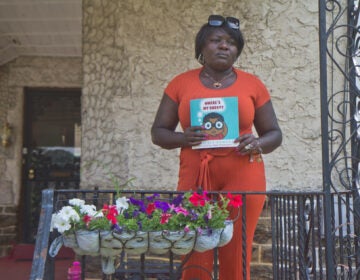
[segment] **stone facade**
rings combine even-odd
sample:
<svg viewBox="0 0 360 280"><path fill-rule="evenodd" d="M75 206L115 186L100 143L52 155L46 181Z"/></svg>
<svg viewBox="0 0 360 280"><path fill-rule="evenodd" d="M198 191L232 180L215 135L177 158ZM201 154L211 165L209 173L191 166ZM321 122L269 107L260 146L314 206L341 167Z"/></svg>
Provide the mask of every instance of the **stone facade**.
<svg viewBox="0 0 360 280"><path fill-rule="evenodd" d="M0 247L2 256L16 236L18 219L16 219L21 193L23 98L24 87L82 87L82 163L99 162L92 168L84 168L81 180L81 188L87 188L96 185L111 187L104 171L104 166L123 181L136 177L133 188L176 189L179 150L162 150L151 143L150 128L163 91L170 79L181 72L200 66L194 58L194 38L198 30L206 21L209 14L231 15L240 18L246 44L239 63L241 68L259 76L270 90L273 102L284 136L283 145L273 153L266 156L268 189L302 190L320 188L322 183L321 166L320 105L318 54L318 7L316 1L275 0L271 1L252 0L244 1L210 0L157 0L117 1L83 0L83 58L21 57L0 67L0 122L10 121L13 130L12 145L7 148L0 147ZM258 228L259 235L255 239L253 262L266 264L260 267L255 265L254 269L264 272L271 270L269 226L267 219L262 218Z"/></svg>
<svg viewBox="0 0 360 280"><path fill-rule="evenodd" d="M7 147L0 146L0 224L0 256L6 255L12 243L17 242L19 235L19 229L18 224L21 220L20 209L22 189L21 187L22 159L23 120L24 116L23 108L24 104L24 87L49 88L82 88L82 66L80 58L21 57L3 66L0 66L0 118L1 126L6 120L10 123L12 130L11 145Z"/></svg>

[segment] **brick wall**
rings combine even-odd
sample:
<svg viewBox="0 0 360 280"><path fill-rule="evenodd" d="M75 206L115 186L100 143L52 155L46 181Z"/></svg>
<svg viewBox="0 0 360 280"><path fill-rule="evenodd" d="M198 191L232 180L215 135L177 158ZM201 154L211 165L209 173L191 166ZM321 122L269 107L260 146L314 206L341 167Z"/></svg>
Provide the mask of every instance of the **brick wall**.
<svg viewBox="0 0 360 280"><path fill-rule="evenodd" d="M263 211L258 223L255 233L253 245L253 252L251 264L251 274L252 278L258 280L262 280L273 279L272 274L272 247L271 224L271 211L269 205L266 203Z"/></svg>
<svg viewBox="0 0 360 280"><path fill-rule="evenodd" d="M0 256L4 256L8 254L11 248L11 245L16 241L17 235L17 208L14 206L0 206Z"/></svg>

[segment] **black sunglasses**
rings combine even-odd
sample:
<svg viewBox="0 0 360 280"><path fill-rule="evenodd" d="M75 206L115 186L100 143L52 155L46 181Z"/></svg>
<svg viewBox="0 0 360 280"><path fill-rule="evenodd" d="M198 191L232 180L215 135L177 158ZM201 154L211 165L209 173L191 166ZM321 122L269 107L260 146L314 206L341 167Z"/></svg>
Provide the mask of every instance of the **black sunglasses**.
<svg viewBox="0 0 360 280"><path fill-rule="evenodd" d="M208 26L219 27L221 26L226 22L228 26L229 27L233 29L238 30L240 29L240 23L239 19L232 17L228 17L224 18L223 16L219 15L210 15L208 19Z"/></svg>

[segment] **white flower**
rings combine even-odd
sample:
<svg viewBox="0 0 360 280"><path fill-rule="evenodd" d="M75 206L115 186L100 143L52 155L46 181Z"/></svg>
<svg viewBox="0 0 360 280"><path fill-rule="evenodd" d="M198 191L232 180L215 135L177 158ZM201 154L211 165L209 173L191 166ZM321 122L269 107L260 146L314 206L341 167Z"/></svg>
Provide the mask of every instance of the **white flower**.
<svg viewBox="0 0 360 280"><path fill-rule="evenodd" d="M55 226L54 227L54 222L56 218L57 213L56 215L55 213L51 215L53 216L52 217L50 227L50 232L53 232L53 230Z"/></svg>
<svg viewBox="0 0 360 280"><path fill-rule="evenodd" d="M209 208L208 212L207 213L207 217L209 220L212 219L212 211L214 207L211 205Z"/></svg>
<svg viewBox="0 0 360 280"><path fill-rule="evenodd" d="M81 206L85 204L85 201L80 199L74 198L75 199L70 199L69 202L70 205L75 206Z"/></svg>
<svg viewBox="0 0 360 280"><path fill-rule="evenodd" d="M118 199L117 197L116 203L116 207L118 212L121 213L123 212L121 211L128 209L129 205L128 200L128 198L124 197L119 197Z"/></svg>
<svg viewBox="0 0 360 280"><path fill-rule="evenodd" d="M68 222L73 221L71 222L76 222L80 221L80 217L78 213L70 206L65 206L59 211L58 215L63 219Z"/></svg>
<svg viewBox="0 0 360 280"><path fill-rule="evenodd" d="M102 211L99 211L95 213L94 217L99 218L104 217L104 215Z"/></svg>
<svg viewBox="0 0 360 280"><path fill-rule="evenodd" d="M58 214L54 214L52 217L52 222L53 228L55 228L57 229L59 233L63 233L71 228L71 225L69 221L62 216Z"/></svg>
<svg viewBox="0 0 360 280"><path fill-rule="evenodd" d="M80 211L82 214L86 214L90 216L95 216L97 212L96 210L96 206L94 205L83 205L81 206L80 207Z"/></svg>

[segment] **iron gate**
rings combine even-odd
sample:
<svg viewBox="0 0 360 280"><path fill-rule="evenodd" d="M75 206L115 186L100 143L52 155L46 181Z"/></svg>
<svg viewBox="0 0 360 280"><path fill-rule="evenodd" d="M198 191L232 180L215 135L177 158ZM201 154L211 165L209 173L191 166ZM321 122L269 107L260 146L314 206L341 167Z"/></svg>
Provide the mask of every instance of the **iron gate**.
<svg viewBox="0 0 360 280"><path fill-rule="evenodd" d="M359 23L359 1L333 1L319 0L319 7L320 71L321 116L322 132L323 178L324 204L324 234L327 252L324 261L327 268L326 279L359 279L359 271L360 262L358 246L360 201L359 200L359 172L360 106L359 78L360 74ZM337 213L345 213L354 218L353 223L342 223L336 226L334 222ZM351 192L352 200L342 197L335 202L332 195L340 193L345 190Z"/></svg>

